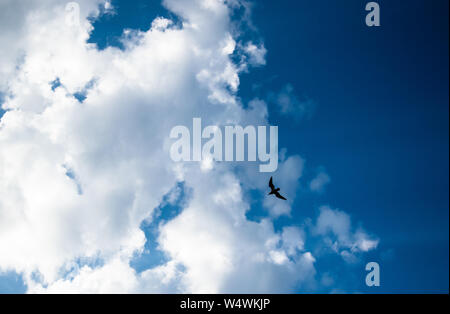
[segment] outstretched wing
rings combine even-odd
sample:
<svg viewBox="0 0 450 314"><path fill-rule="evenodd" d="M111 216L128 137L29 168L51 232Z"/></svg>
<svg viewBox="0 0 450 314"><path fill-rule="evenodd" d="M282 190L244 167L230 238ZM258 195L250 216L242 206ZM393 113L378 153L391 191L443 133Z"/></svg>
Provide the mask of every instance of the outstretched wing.
<svg viewBox="0 0 450 314"><path fill-rule="evenodd" d="M273 190L275 188L273 184L273 181L272 176L269 181L269 187Z"/></svg>
<svg viewBox="0 0 450 314"><path fill-rule="evenodd" d="M286 198L282 196L279 192L276 192L275 195L276 197L283 200L288 200Z"/></svg>

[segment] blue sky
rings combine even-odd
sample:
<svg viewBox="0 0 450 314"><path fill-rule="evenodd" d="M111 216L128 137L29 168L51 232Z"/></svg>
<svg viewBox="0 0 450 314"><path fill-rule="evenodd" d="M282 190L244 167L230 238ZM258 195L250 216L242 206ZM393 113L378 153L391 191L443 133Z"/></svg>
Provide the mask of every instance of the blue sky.
<svg viewBox="0 0 450 314"><path fill-rule="evenodd" d="M311 119L298 123L278 117L270 120L280 126L280 141L286 145L289 151L299 153L311 164L325 167L332 180L320 202L328 202L348 211L355 219L363 221L365 227L378 235L382 239L374 259L379 261L384 270L382 292L448 291L448 211L449 207L448 128L448 1L380 1L382 27L370 29L364 25L363 14L364 1L345 1L284 1L276 2L264 1L256 6L253 18L263 37L268 51L267 65L242 78L242 95L251 97L251 83L275 76L263 90L278 89L287 81L293 85L297 93L306 95L319 104ZM318 203L318 198L305 201L299 199L294 215L302 216ZM392 250L393 254L389 260L382 261L380 254Z"/></svg>
<svg viewBox="0 0 450 314"><path fill-rule="evenodd" d="M334 255L317 262L316 269L322 273L329 271L335 273L334 284L336 291L377 293L430 292L448 292L449 282L449 145L448 0L423 1L413 0L378 1L381 8L381 27L368 28L364 23L366 0L272 1L261 0L254 5L251 18L256 29L248 30L247 38L263 42L267 50L266 65L242 74L238 95L244 104L257 97L268 102L270 124L279 126L280 147L285 147L289 154L298 154L306 160L305 179L297 189L297 197L290 217L280 217L273 222L278 230L287 224L302 224L306 218L317 216L320 206L328 205L346 211L356 225L360 224L380 239L378 248L364 255L359 263L349 265ZM110 45L120 46L119 38L125 28L148 30L151 21L158 15L177 19L156 1L111 1L118 14L103 17L95 23L89 42L96 43L102 49ZM299 101L309 103L304 116L284 115L277 111L275 95L289 85ZM379 262L381 269L381 287L373 288L366 287L364 265L372 261ZM23 283L16 273L0 275L0 292L24 292ZM307 193L307 183L321 171L326 172L331 180L322 193ZM138 271L155 265L165 257L158 251L155 255L144 255L132 261L131 265ZM148 241L152 237L151 227L178 214L180 209L169 205L152 225L141 224ZM254 206L247 216L255 220L264 213L257 194L252 194ZM145 248L156 249L149 241ZM330 292L327 288L318 292Z"/></svg>

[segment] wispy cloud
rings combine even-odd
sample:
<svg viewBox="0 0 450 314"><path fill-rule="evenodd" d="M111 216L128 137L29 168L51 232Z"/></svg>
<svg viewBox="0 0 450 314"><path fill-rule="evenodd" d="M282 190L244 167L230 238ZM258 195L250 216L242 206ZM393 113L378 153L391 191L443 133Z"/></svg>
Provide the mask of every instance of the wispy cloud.
<svg viewBox="0 0 450 314"><path fill-rule="evenodd" d="M307 119L311 117L315 110L316 104L313 100L307 97L300 98L296 93L293 86L290 84L286 84L279 92L275 93L270 93L268 97L269 101L275 104L277 109L280 114L290 117L297 121L305 118Z"/></svg>

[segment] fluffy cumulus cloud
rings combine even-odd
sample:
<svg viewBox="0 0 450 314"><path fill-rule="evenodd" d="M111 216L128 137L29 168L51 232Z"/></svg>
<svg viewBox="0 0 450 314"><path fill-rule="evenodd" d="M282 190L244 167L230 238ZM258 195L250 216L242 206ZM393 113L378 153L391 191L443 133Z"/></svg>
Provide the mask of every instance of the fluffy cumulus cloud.
<svg viewBox="0 0 450 314"><path fill-rule="evenodd" d="M242 170L232 163L212 164L205 168L198 164L178 164L171 161L169 132L174 125L190 125L194 116L200 116L205 124L244 124L268 125L267 103L256 99L248 106L243 106L237 96L240 72L265 63L265 48L251 43L237 44L234 22L230 19L233 9L249 5L234 1L210 0L164 0L163 4L181 19L182 25L161 17L149 22L149 31L125 31L123 37L124 49L111 47L101 50L87 41L93 28L90 17L115 13L109 1L79 0L79 23L69 23L66 2L54 0L30 1L7 1L0 2L0 91L4 96L3 108L6 112L0 121L0 271L13 271L22 274L29 292L286 292L301 287L309 289L316 280L315 255L306 249L307 232L299 226L286 226L277 232L273 225L274 217L290 214L294 198L284 203L263 202L269 216L258 222L248 220L246 215L251 206L244 193L256 188L265 193L267 178L248 167ZM152 219L154 211L164 200L177 198L179 181L192 194L177 217L156 225L156 245L167 258L158 265L139 272L129 265L133 257L143 252L147 239L141 227L142 222ZM340 251L352 254L373 249L377 243L362 230L352 232L348 217L342 212L322 209L314 233L329 238L333 234ZM290 195L295 195L304 164L300 156L287 156L280 159L279 171L283 181L277 183ZM232 55L240 55L243 64L234 63Z"/></svg>

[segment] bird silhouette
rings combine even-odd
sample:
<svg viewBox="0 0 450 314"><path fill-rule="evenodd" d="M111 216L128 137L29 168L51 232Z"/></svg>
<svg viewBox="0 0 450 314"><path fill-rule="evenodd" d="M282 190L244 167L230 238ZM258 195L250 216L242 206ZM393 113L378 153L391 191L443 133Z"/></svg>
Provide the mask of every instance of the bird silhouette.
<svg viewBox="0 0 450 314"><path fill-rule="evenodd" d="M279 194L280 188L275 188L274 184L273 183L273 178L271 177L269 181L269 187L271 188L271 192L267 195L274 195L278 198L284 200L286 200L285 196L284 198L280 193Z"/></svg>

